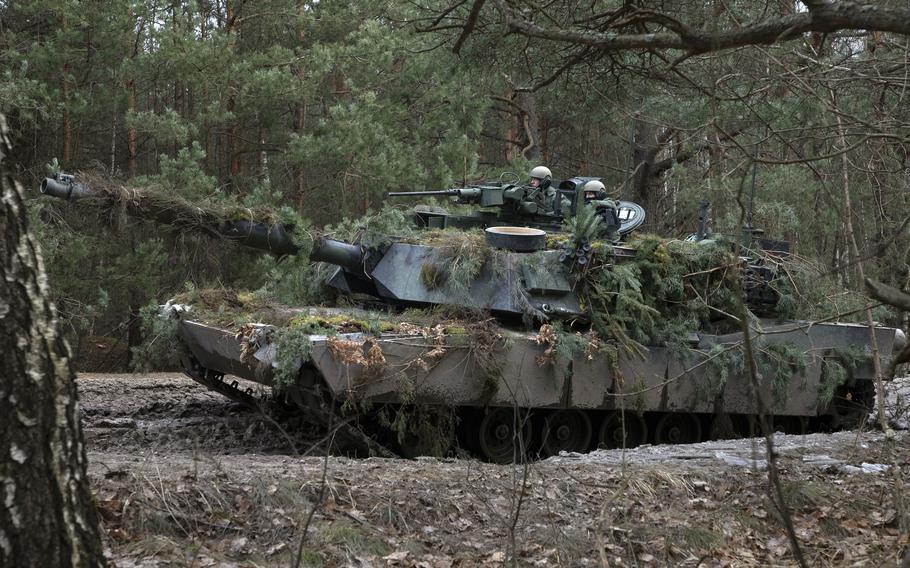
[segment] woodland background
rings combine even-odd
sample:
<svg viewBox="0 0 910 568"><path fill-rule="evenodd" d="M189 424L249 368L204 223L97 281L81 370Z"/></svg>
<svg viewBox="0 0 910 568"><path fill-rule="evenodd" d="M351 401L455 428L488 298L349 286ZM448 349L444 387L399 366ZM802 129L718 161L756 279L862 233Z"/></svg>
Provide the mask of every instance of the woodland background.
<svg viewBox="0 0 910 568"><path fill-rule="evenodd" d="M909 37L862 30L804 34L796 40L685 56L664 50L608 51L580 43L554 42L509 32L498 12L482 2L305 1L301 0L91 1L0 1L0 111L7 116L15 139L13 160L19 180L35 189L30 205L61 318L69 332L91 342L105 336L136 345L141 309L190 287L261 287L280 274L274 260L189 235L165 232L110 216L94 217L38 197L37 187L55 159L62 171L96 171L139 185L153 184L196 202L283 206L320 227L383 208L387 191L447 188L546 163L558 178L579 175L602 176L608 188L647 207L649 232L681 237L695 231L698 203L710 200L715 231L738 233L741 207L755 180L754 224L774 238L791 240L796 253L847 288L861 289L845 235L850 220L869 276L904 289L910 279L910 92ZM623 3L667 13L701 29L720 30L805 9L799 2L716 1ZM553 26L617 26L624 9L615 2L524 3L528 16ZM654 23L629 21L625 27L646 33ZM829 297L832 313L844 309Z"/></svg>

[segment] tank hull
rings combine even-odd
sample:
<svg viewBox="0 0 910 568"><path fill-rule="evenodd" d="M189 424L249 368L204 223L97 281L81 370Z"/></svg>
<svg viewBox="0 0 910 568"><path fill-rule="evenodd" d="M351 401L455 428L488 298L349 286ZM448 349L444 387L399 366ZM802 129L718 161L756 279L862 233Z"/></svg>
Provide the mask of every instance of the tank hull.
<svg viewBox="0 0 910 568"><path fill-rule="evenodd" d="M789 429L848 427L865 419L872 404L874 372L870 363L855 364L842 385L825 385L830 379L826 364L841 353L869 343L868 329L860 325L763 321L761 346L785 345L800 352L804 364L782 380L781 375L760 376L758 392L741 365L727 364L727 378L720 384L711 370L712 361L738 348L742 334L693 336L689 349L680 355L665 347L649 347L641 356L614 358L577 352L569 359L547 357L547 345L534 333L524 333L498 328L487 361L496 361L496 372L476 356L476 339L464 333L432 336L384 334L377 338L359 333L309 337L312 347L310 359L296 362L309 387L315 384L332 399L366 402L371 408L407 405L454 410L483 420L497 409L531 411L539 416L574 415L593 433L580 450L612 445L605 424L622 412L648 431L628 443L694 441L716 435L717 417L732 418L741 435L744 423L765 409ZM178 333L196 368L195 376L200 368L275 386L276 345L265 343L251 350L239 333L183 318L178 324ZM889 358L899 332L890 328L877 328L876 333L881 356ZM382 364L367 363L366 355L372 345L380 347ZM477 419L461 420L461 428L477 428ZM833 396L821 396L829 386Z"/></svg>

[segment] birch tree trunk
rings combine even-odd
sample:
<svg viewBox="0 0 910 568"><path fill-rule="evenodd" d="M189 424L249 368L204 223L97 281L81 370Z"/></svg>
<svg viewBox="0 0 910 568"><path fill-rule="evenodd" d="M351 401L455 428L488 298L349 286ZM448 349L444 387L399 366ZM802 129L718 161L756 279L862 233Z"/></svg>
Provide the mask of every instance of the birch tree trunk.
<svg viewBox="0 0 910 568"><path fill-rule="evenodd" d="M0 544L0 566L92 567L104 565L99 523L86 475L86 458L79 418L74 377L67 346L59 333L55 309L49 300L43 264L36 243L29 233L22 189L12 179L3 163L10 151L5 118L0 114L0 359Z"/></svg>

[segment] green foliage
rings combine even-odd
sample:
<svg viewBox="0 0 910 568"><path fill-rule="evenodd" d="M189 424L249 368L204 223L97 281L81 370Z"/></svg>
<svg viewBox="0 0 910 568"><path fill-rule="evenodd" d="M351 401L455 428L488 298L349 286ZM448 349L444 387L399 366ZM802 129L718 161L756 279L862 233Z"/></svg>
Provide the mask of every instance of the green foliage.
<svg viewBox="0 0 910 568"><path fill-rule="evenodd" d="M636 258L589 271L583 279L585 299L600 319L594 322L598 332L608 337L618 325L629 338L641 343L663 345L685 341L686 336L693 331L710 327L721 314L734 312L737 293L731 287L735 285L731 255L720 245L668 240L646 235L637 238L630 243L637 248Z"/></svg>
<svg viewBox="0 0 910 568"><path fill-rule="evenodd" d="M833 350L834 357L841 362L846 369L851 372L857 368L860 364L869 362L871 357L870 353L859 346L852 345L846 348L837 348Z"/></svg>
<svg viewBox="0 0 910 568"><path fill-rule="evenodd" d="M478 138L483 122L483 112L490 102L479 96L470 78L472 68L440 53L419 53L425 38L409 29L385 25L391 19L413 17L412 9L406 5L368 2L343 6L339 3L319 7L324 39L306 54L312 84L334 83L341 94L323 99L324 109L306 132L292 134L288 140L288 161L333 180L331 192L350 202L353 196L364 209L378 202L386 190L408 188L442 188L476 178Z"/></svg>
<svg viewBox="0 0 910 568"><path fill-rule="evenodd" d="M180 343L177 334L177 320L161 314L159 304L152 302L140 309L139 314L143 339L140 345L132 347L133 363L134 370L138 372L145 372L164 368L169 369L180 369L179 348Z"/></svg>
<svg viewBox="0 0 910 568"><path fill-rule="evenodd" d="M770 343L764 344L760 340L754 343L756 360L759 374L764 380L771 379L771 388L775 405L781 405L785 402L790 380L795 376L805 376L807 366L806 355L802 349L791 343Z"/></svg>
<svg viewBox="0 0 910 568"><path fill-rule="evenodd" d="M335 520L330 523L322 524L319 529L319 537L324 543L350 551L355 554L378 557L388 555L391 551L390 546L376 534L371 528L361 524L356 524L343 520Z"/></svg>
<svg viewBox="0 0 910 568"><path fill-rule="evenodd" d="M831 356L822 358L822 378L818 390L818 404L821 409L831 403L838 388L852 379L854 372L859 365L869 360L869 354L854 345L844 349L835 349Z"/></svg>
<svg viewBox="0 0 910 568"><path fill-rule="evenodd" d="M90 235L72 234L62 234L39 222L34 222L30 225L36 228L41 245L49 282L52 284L52 297L57 308L58 317L63 327L74 334L91 333L94 329L94 322L110 308L113 299L114 305L123 305L118 302L122 295L117 294L112 298L108 290L115 288L97 275L87 272L84 267L94 265L99 255L108 249L104 240ZM40 211L36 208L31 211L34 217ZM72 274L80 274L80 278L73 278Z"/></svg>
<svg viewBox="0 0 910 568"><path fill-rule="evenodd" d="M376 414L377 423L391 431L396 436L398 444L403 444L416 441L425 455L436 456L442 456L450 448L455 437L455 429L458 418L454 408L420 405L415 405L410 401L405 401L404 404L391 406L387 405L382 407ZM396 391L407 397L408 387ZM409 388L413 391L413 383Z"/></svg>
<svg viewBox="0 0 910 568"><path fill-rule="evenodd" d="M817 395L819 408L823 408L830 404L833 399L835 393L839 387L846 383L848 376L848 371L844 364L839 360L825 357L822 361L822 376L823 380L820 382Z"/></svg>
<svg viewBox="0 0 910 568"><path fill-rule="evenodd" d="M590 340L579 333L568 331L564 329L563 325L558 322L553 322L553 327L556 335L555 352L558 360L567 361L571 361L576 355L584 353L590 344Z"/></svg>
<svg viewBox="0 0 910 568"><path fill-rule="evenodd" d="M706 366L705 381L699 384L705 391L705 398L710 400L722 393L731 373L740 376L746 373L744 355L742 347L738 346L734 348L725 345L717 344L712 347L707 354L708 359Z"/></svg>
<svg viewBox="0 0 910 568"><path fill-rule="evenodd" d="M46 174L50 177L56 177L62 170L60 164L55 156L49 163L45 164L45 168Z"/></svg>
<svg viewBox="0 0 910 568"><path fill-rule="evenodd" d="M436 262L446 266L446 289L456 298L468 298L472 284L476 280L484 266L489 260L492 252L483 239L482 235L465 232L457 233L453 232L452 239L436 250Z"/></svg>
<svg viewBox="0 0 910 568"><path fill-rule="evenodd" d="M332 292L323 284L335 267L322 263L313 263L308 258L313 245L309 223L288 209L280 209L281 222L294 226L295 242L300 248L298 254L287 258L261 257L256 266L266 275L260 294L289 305L308 305L324 303L332 299ZM329 237L348 242L359 242L372 246L385 246L391 242L390 237L401 237L410 235L414 231L412 221L399 209L386 206L376 213L355 219L344 219L336 225L326 227L323 232Z"/></svg>
<svg viewBox="0 0 910 568"><path fill-rule="evenodd" d="M263 257L258 261L258 265L266 275L265 281L259 291L263 297L267 297L288 305L316 305L326 302L331 299L331 291L324 283L335 267L321 263L312 263L304 253L281 259L276 259L272 257Z"/></svg>
<svg viewBox="0 0 910 568"><path fill-rule="evenodd" d="M181 147L173 158L165 154L160 156L160 173L149 176L142 176L136 179L134 184L139 186L148 185L156 185L191 200L200 200L214 193L217 183L213 177L205 173L202 165L205 158L205 152L197 141L193 141L189 147Z"/></svg>
<svg viewBox="0 0 910 568"><path fill-rule="evenodd" d="M278 390L295 386L299 376L300 365L305 364L309 361L312 355L312 343L309 337L313 331L305 326L293 326L276 330L272 340L275 346L277 354L274 367L274 385Z"/></svg>
<svg viewBox="0 0 910 568"><path fill-rule="evenodd" d="M616 265L612 270L603 271L601 278L592 284L592 293L601 301L606 300L611 304L611 309L605 312L616 322L620 323L632 338L640 342L648 342L652 333L656 334L655 329L661 312L646 299L642 281L643 275L640 267L630 264Z"/></svg>
<svg viewBox="0 0 910 568"><path fill-rule="evenodd" d="M407 212L395 207L386 204L378 212L368 212L365 216L354 218L345 218L337 224L326 226L325 233L333 238L349 242L360 241L367 246L383 246L389 244L392 237L407 237L414 234L415 229L414 224Z"/></svg>
<svg viewBox="0 0 910 568"><path fill-rule="evenodd" d="M502 380L505 362L502 352L508 349L511 345L509 340L502 337L487 320L479 323L467 326L467 345L472 360L479 370L478 374L482 382L478 386L479 400L488 401L499 391Z"/></svg>
<svg viewBox="0 0 910 568"><path fill-rule="evenodd" d="M845 287L841 279L819 264L802 259L795 259L779 265L777 276L772 284L778 290L780 297L777 308L777 312L781 318L810 320L821 319L833 319L834 321L861 322L865 321L865 309L868 299L861 293ZM890 321L895 319L891 309L886 306L878 306L873 311L873 317L878 321Z"/></svg>
<svg viewBox="0 0 910 568"><path fill-rule="evenodd" d="M759 379L763 381L769 380L774 403L778 407L785 403L791 379L800 376L805 377L807 369L807 357L803 350L791 343L771 343L760 336L753 339L754 354ZM745 349L743 344L725 345L713 345L706 355L705 373L701 376L697 388L700 395L707 399L712 399L721 393L731 375L748 377L750 372L746 366Z"/></svg>
<svg viewBox="0 0 910 568"><path fill-rule="evenodd" d="M126 121L127 127L146 133L157 142L167 144L184 144L198 133L196 126L183 118L173 109L168 108L159 114L152 111L144 111L140 112L130 111L126 114Z"/></svg>
<svg viewBox="0 0 910 568"><path fill-rule="evenodd" d="M583 243L589 243L594 241L597 235L599 226L601 221L601 217L597 215L594 207L588 204L584 204L578 210L577 214L573 217L569 212L568 204L563 206L563 217L569 220L565 223L567 228L576 249Z"/></svg>
<svg viewBox="0 0 910 568"><path fill-rule="evenodd" d="M494 257L493 251L486 243L482 232L447 229L433 234L432 238L424 242L431 247L431 254L421 267L421 281L430 289L444 288L447 294L455 300L464 303L470 303L470 288L483 269Z"/></svg>

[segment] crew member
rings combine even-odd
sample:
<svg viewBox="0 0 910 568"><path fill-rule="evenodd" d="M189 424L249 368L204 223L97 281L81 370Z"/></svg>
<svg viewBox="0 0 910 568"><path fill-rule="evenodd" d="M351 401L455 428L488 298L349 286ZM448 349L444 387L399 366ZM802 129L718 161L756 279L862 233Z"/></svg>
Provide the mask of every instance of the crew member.
<svg viewBox="0 0 910 568"><path fill-rule="evenodd" d="M600 232L608 239L612 241L618 240L619 236L618 230L621 224L618 214L618 203L613 199L608 196L604 184L598 180L590 180L583 187L584 203L595 208L595 214L601 218Z"/></svg>
<svg viewBox="0 0 910 568"><path fill-rule="evenodd" d="M552 181L552 174L549 168L545 166L535 166L530 172L530 180L529 185L534 188L548 189L551 185Z"/></svg>
<svg viewBox="0 0 910 568"><path fill-rule="evenodd" d="M550 169L545 166L536 166L530 172L530 180L528 185L532 188L539 190L533 197L538 204L542 211L552 214L560 214L559 200L557 198L557 190L552 184L552 174Z"/></svg>

